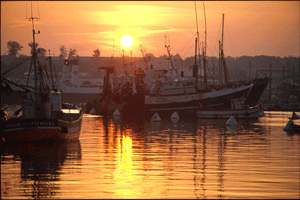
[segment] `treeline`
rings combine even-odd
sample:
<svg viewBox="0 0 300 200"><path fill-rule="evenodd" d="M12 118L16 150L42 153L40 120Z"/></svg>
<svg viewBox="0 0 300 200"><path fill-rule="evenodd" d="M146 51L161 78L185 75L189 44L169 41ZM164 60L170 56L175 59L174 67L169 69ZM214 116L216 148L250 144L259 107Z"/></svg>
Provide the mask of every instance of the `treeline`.
<svg viewBox="0 0 300 200"><path fill-rule="evenodd" d="M233 80L245 79L249 77L249 71L252 78L262 75L262 71L270 68L270 64L272 65L272 69L281 70L281 69L288 70L290 73L300 77L299 73L300 67L299 63L300 57L284 57L266 56L263 55L259 56L243 56L234 58L229 56L226 60L229 71L229 77ZM103 60L109 60L112 58L102 57L99 48L91 52L91 57L80 57L76 49L70 49L68 52L65 46L60 46L60 55L57 57L53 57L53 63L58 71L62 71L63 61L65 59L72 59L74 58L79 60L79 70L82 72L87 72L92 73L97 72L98 67L103 64ZM11 41L7 43L8 51L8 55L1 55L1 74L12 67L17 65L30 57L19 54L23 47L15 41ZM157 68L159 64L165 66L170 64L168 58L168 56L164 55L156 58L153 54L147 53L144 58L136 58L139 63L139 67L144 67L143 63L145 58L149 65L152 64L154 68ZM194 57L189 57L183 60L179 54L172 56L175 67L183 69L191 69L195 62ZM218 75L219 71L219 59L215 57L208 57L207 74L208 76L212 76L213 74ZM30 59L24 63L17 69L7 74L8 77L22 77L29 69L30 63ZM45 62L50 53L47 56L47 51L36 43L37 54L41 62ZM116 67L122 69L123 67L122 58L115 58ZM33 49L33 43L28 43L29 46Z"/></svg>

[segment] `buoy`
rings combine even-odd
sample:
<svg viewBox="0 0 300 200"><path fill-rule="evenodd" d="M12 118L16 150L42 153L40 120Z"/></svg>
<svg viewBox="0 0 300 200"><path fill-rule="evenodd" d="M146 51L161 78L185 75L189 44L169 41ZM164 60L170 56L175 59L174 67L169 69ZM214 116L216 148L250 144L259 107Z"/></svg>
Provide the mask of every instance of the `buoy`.
<svg viewBox="0 0 300 200"><path fill-rule="evenodd" d="M229 126L233 126L237 125L237 123L234 117L232 116L227 120L226 125Z"/></svg>
<svg viewBox="0 0 300 200"><path fill-rule="evenodd" d="M113 114L114 117L120 117L121 115L120 111L118 109L116 110L115 111Z"/></svg>
<svg viewBox="0 0 300 200"><path fill-rule="evenodd" d="M161 121L161 119L158 114L159 113L156 113L152 116L151 121L155 121L153 122L157 121Z"/></svg>
<svg viewBox="0 0 300 200"><path fill-rule="evenodd" d="M95 114L96 112L95 108L92 108L90 112L90 114Z"/></svg>
<svg viewBox="0 0 300 200"><path fill-rule="evenodd" d="M179 116L177 112L176 111L172 114L171 119L177 119L178 121L179 117Z"/></svg>
<svg viewBox="0 0 300 200"><path fill-rule="evenodd" d="M284 131L289 131L290 130L292 125L293 125L293 121L291 120L290 119L284 128Z"/></svg>

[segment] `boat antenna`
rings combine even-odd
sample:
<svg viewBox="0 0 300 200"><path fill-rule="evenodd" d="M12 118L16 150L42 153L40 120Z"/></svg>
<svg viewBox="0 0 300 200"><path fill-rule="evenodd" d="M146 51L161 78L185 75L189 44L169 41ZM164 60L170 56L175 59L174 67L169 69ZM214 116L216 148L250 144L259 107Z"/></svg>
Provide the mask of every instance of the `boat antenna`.
<svg viewBox="0 0 300 200"><path fill-rule="evenodd" d="M147 61L147 59L145 55L145 50L142 45L141 43L140 46L140 47L142 54L145 65L145 70L149 69L148 68Z"/></svg>
<svg viewBox="0 0 300 200"><path fill-rule="evenodd" d="M180 79L179 73L178 73L177 69L174 68L176 67L174 67L170 52L170 48L169 50L170 46L170 41L169 37L167 41L167 36L165 36L165 43L166 41L165 46L167 49L167 51L169 56L170 64L171 62L172 71L175 70L175 72L178 79ZM168 44L167 42L168 40Z"/></svg>

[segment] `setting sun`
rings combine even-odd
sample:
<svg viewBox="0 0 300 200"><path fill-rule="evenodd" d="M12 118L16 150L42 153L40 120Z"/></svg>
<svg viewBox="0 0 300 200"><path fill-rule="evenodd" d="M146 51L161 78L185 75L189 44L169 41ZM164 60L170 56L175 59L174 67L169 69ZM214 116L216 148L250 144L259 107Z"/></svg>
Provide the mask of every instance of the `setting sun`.
<svg viewBox="0 0 300 200"><path fill-rule="evenodd" d="M133 39L130 35L126 35L122 37L121 40L121 44L125 47L130 47L133 43Z"/></svg>

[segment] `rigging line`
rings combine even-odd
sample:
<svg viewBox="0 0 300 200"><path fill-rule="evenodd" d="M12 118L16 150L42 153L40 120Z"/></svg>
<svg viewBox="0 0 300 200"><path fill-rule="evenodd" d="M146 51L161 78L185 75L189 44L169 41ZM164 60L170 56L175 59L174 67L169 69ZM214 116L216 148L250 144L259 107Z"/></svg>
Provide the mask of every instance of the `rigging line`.
<svg viewBox="0 0 300 200"><path fill-rule="evenodd" d="M195 36L197 33L195 33L191 39L190 37L190 39L185 45L178 53L180 53L191 41Z"/></svg>
<svg viewBox="0 0 300 200"><path fill-rule="evenodd" d="M6 74L12 70L16 68L27 61L28 60L32 58L30 57L26 59L25 60L14 67L13 67L5 72L4 73L3 72L1 76L5 75Z"/></svg>
<svg viewBox="0 0 300 200"><path fill-rule="evenodd" d="M58 78L58 75L56 71L55 65L53 65L53 69L55 74L56 82L58 86L58 90L61 90L60 82Z"/></svg>
<svg viewBox="0 0 300 200"><path fill-rule="evenodd" d="M27 0L26 2L26 20L27 18Z"/></svg>
<svg viewBox="0 0 300 200"><path fill-rule="evenodd" d="M209 39L212 44L214 50L212 51L211 55L215 55L213 54L217 51L216 46L216 44L215 46L211 38L208 36Z"/></svg>
<svg viewBox="0 0 300 200"><path fill-rule="evenodd" d="M239 72L240 72L233 64L230 60L226 59L228 60L226 62L230 64L229 66L233 68L235 71L236 72L238 73L236 73L238 77L239 78L241 79L242 78Z"/></svg>
<svg viewBox="0 0 300 200"><path fill-rule="evenodd" d="M187 53L189 53L190 52L193 47L194 49L194 45L191 45L189 49L181 56L184 57L185 57Z"/></svg>
<svg viewBox="0 0 300 200"><path fill-rule="evenodd" d="M27 85L26 83L27 87L29 83L29 80L32 68L31 70L33 59L32 57L29 70L27 80Z"/></svg>
<svg viewBox="0 0 300 200"><path fill-rule="evenodd" d="M40 13L38 3L38 1L35 2L37 2L38 14L38 19L40 19Z"/></svg>
<svg viewBox="0 0 300 200"><path fill-rule="evenodd" d="M25 91L32 92L30 89L33 89L29 87L27 88L21 85L19 85L3 77L2 78L4 81L7 81L8 83L11 83L11 84L21 88L21 89L24 89ZM30 88L29 90L28 88Z"/></svg>

